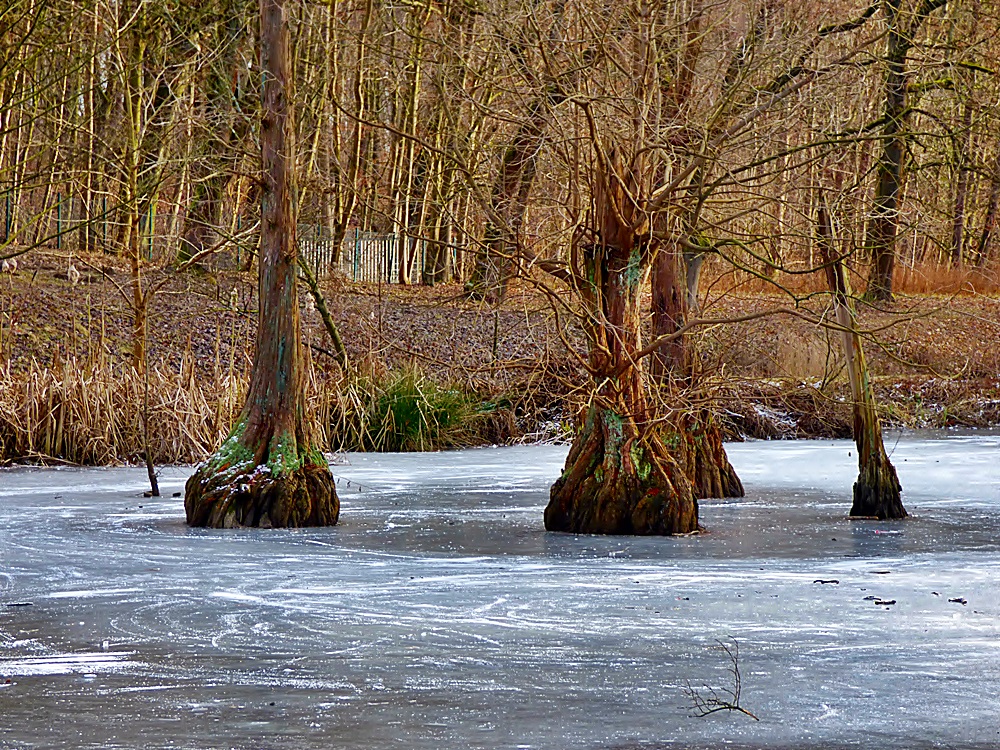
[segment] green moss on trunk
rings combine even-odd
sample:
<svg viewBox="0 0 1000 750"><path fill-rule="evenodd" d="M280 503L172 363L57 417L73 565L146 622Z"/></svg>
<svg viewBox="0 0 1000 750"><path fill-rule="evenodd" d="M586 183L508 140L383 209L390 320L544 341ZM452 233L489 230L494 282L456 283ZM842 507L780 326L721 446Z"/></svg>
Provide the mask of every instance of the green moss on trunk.
<svg viewBox="0 0 1000 750"><path fill-rule="evenodd" d="M264 463L258 464L249 450L233 435L223 443L218 452L198 467L185 485L185 509L189 525L219 528L252 527L294 527L335 525L339 516L339 500L336 494L334 481L325 458L314 450L299 451L289 439L271 441L281 452L267 458Z"/></svg>
<svg viewBox="0 0 1000 750"><path fill-rule="evenodd" d="M634 421L605 406L593 405L589 411L585 422L572 446L563 474L551 489L550 500L545 512L546 530L578 533L607 534L664 535L692 532L698 530L698 506L686 477L652 429L641 430Z"/></svg>
<svg viewBox="0 0 1000 750"><path fill-rule="evenodd" d="M262 203L259 261L260 290L257 343L250 388L240 421L219 450L198 468L185 486L185 508L189 525L228 528L240 526L269 527L322 526L336 524L340 510L334 480L322 455L313 446L304 419L303 375L296 290L297 283L295 193L294 122L289 88L291 72L288 30L284 0L260 0L260 38L262 67L267 74L262 89L261 151Z"/></svg>

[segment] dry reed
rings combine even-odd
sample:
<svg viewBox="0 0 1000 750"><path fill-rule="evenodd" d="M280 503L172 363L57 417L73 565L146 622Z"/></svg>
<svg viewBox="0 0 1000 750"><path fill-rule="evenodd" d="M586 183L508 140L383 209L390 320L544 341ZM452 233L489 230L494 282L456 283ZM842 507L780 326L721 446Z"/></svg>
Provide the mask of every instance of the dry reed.
<svg viewBox="0 0 1000 750"><path fill-rule="evenodd" d="M144 378L126 364L102 365L68 360L48 369L33 362L24 370L0 369L0 456L3 460L32 459L56 459L78 464L101 465L135 461L142 456L144 416ZM243 402L247 379L238 375L223 374L211 382L198 382L192 361L186 357L182 366L175 372L154 368L149 371L148 421L150 454L155 463L188 463L201 459L225 437Z"/></svg>
<svg viewBox="0 0 1000 750"><path fill-rule="evenodd" d="M14 370L9 364L0 370L0 462L31 460L66 462L83 465L105 465L136 462L142 459L144 440L144 377L127 364L68 360L49 368L33 362L24 370ZM474 399L453 389L441 388L412 371L385 375L379 379L333 380L309 366L305 384L306 414L323 447L332 450L429 450L484 442L482 432L496 431L496 422L510 421L510 415L476 407ZM198 376L191 354L185 354L177 371L151 367L148 376L148 420L150 456L155 464L192 463L203 459L225 439L243 404L248 382L247 374L231 370Z"/></svg>
<svg viewBox="0 0 1000 750"><path fill-rule="evenodd" d="M1000 294L1000 272L995 266L979 267L967 265L958 267L940 263L924 261L913 265L902 263L897 266L893 286L895 293L902 295L981 295L994 296ZM704 287L712 289L712 296L717 296L724 292L745 296L762 294L769 295L784 290L797 295L804 295L827 292L826 280L821 270L808 273L791 273L777 271L769 277L712 265L706 268ZM851 282L856 293L863 292L867 285L867 266L852 269Z"/></svg>

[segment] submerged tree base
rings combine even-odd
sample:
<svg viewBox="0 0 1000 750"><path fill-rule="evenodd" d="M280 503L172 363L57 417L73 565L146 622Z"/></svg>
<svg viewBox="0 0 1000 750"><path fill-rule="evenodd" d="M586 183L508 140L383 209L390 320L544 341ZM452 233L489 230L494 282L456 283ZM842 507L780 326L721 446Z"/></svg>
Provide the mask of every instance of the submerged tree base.
<svg viewBox="0 0 1000 750"><path fill-rule="evenodd" d="M669 437L668 444L675 452L677 459L683 466L697 499L714 498L744 498L745 491L741 481L729 460L723 445L721 428L707 411L697 414L686 414L681 418L677 428Z"/></svg>
<svg viewBox="0 0 1000 750"><path fill-rule="evenodd" d="M635 422L608 407L593 405L570 451L562 477L553 485L545 515L546 530L576 533L634 535L664 535L688 533L698 530L698 506L686 476L652 428L641 430Z"/></svg>
<svg viewBox="0 0 1000 750"><path fill-rule="evenodd" d="M908 515L901 501L901 487L894 467L886 460L884 464L872 470L862 472L853 486L853 501L850 517L859 517L876 518L881 520L905 519Z"/></svg>
<svg viewBox="0 0 1000 750"><path fill-rule="evenodd" d="M198 467L185 486L185 507L188 525L215 528L257 527L266 528L320 526L336 525L339 515L339 499L336 492L334 479L322 454L315 451L305 451L303 455L272 439L269 454L259 461L239 443L239 433L234 433L212 457Z"/></svg>

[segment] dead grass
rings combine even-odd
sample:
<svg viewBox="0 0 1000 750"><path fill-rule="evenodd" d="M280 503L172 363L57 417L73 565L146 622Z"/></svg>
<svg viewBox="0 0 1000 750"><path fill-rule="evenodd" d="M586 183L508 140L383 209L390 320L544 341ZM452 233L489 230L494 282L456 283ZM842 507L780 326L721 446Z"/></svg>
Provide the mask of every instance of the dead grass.
<svg viewBox="0 0 1000 750"><path fill-rule="evenodd" d="M345 382L320 351L326 342L313 315L303 311L304 335L316 359L308 361L307 411L326 448L334 450L413 450L508 442L524 435L562 435L588 382L584 373L562 349L547 302L522 289L500 309L466 302L456 287L423 288L340 286L330 287L330 303L360 376ZM80 464L112 464L140 460L143 442L143 380L127 365L131 318L105 275L72 288L57 275L61 266L42 259L0 283L0 461L53 458ZM988 345L1000 335L1000 301L988 295L999 290L993 270L900 269L900 300L891 309L859 306L869 357L890 424L912 426L990 425L1000 423L1000 348ZM150 332L149 421L150 452L155 463L183 463L201 460L223 440L243 403L251 358L255 301L249 276L177 278L156 300ZM805 320L783 316L706 329L698 334L701 368L724 383L716 400L719 413L728 413L732 432L763 437L845 435L850 428L838 337ZM750 274L713 274L706 270L707 318L731 318L791 303L789 298ZM800 293L823 290L823 279L816 275L778 277ZM816 315L824 313L826 294L800 303ZM225 303L231 289L242 290L236 310Z"/></svg>
<svg viewBox="0 0 1000 750"><path fill-rule="evenodd" d="M141 457L143 442L143 412L145 381L133 368L123 364L85 363L72 360L45 367L32 363L28 368L15 371L8 365L0 373L0 459L55 459L83 465L103 465L136 461ZM242 405L247 381L242 375L223 374L210 383L200 381L189 361L178 371L151 370L149 374L149 442L151 455L155 463L188 463L199 460L224 439Z"/></svg>
<svg viewBox="0 0 1000 750"><path fill-rule="evenodd" d="M137 462L143 457L145 379L129 365L69 360L48 368L33 361L27 368L13 369L9 363L0 372L0 461L66 462L83 465L106 465ZM443 387L414 370L372 378L355 378L349 381L324 375L307 363L305 412L324 449L394 451L430 450L489 442L505 442L518 436L511 409L495 404L483 404L459 389ZM155 464L191 463L204 459L226 438L243 405L249 378L246 373L232 370L199 377L189 352L178 370L151 369L148 376L148 420L150 456Z"/></svg>
<svg viewBox="0 0 1000 750"><path fill-rule="evenodd" d="M901 264L897 266L894 278L894 293L904 296L944 295L949 296L1000 296L1000 268L990 266L982 268L971 266L955 267L941 263L923 262L913 265ZM746 295L770 295L784 290L799 296L827 292L827 282L822 272L794 273L779 271L768 277L743 271L723 270L710 265L706 270L704 282L714 291L712 296L725 292ZM867 265L851 269L850 277L853 289L860 294L867 287Z"/></svg>

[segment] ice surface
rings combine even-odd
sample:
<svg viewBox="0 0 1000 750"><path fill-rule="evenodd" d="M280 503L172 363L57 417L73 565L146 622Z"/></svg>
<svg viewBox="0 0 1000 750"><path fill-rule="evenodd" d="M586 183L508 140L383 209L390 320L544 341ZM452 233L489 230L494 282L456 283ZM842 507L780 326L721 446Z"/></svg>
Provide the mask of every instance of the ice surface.
<svg viewBox="0 0 1000 750"><path fill-rule="evenodd" d="M15 469L0 472L0 747L422 749L457 748L1000 748L1000 436L983 434L889 440L912 518L900 523L847 520L856 458L846 441L747 443L728 447L749 494L743 501L703 501L701 518L709 533L691 538L601 538L546 534L541 523L549 485L561 471L565 448L524 447L431 454L350 456L350 465L336 466L343 506L340 527L305 531L204 531L185 528L180 492L188 469L163 470L164 499L143 499L144 470ZM715 640L739 639L745 703L762 721L727 713L692 719L684 685L727 685L727 663Z"/></svg>

